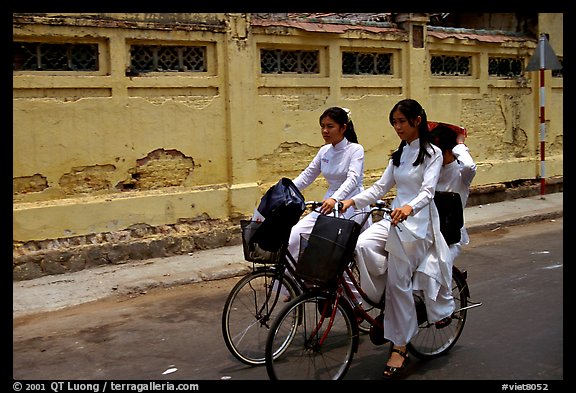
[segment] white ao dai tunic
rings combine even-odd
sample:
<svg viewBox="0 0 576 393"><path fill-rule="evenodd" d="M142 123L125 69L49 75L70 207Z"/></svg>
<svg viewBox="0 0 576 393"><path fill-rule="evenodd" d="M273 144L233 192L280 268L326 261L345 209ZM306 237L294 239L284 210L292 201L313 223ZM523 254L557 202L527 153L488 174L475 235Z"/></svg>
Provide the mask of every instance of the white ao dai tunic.
<svg viewBox="0 0 576 393"><path fill-rule="evenodd" d="M335 145L327 144L321 147L316 155L310 163L293 181L297 188L301 191L313 183L318 176L323 175L329 186L322 199L333 198L338 201L350 198L363 190L364 152L363 146L357 143L352 143L345 138ZM292 229L288 249L297 260L300 246L300 233L310 233L319 213L312 212L299 221ZM349 209L342 217L349 218L361 210ZM364 216L360 214L353 217L358 223Z"/></svg>
<svg viewBox="0 0 576 393"><path fill-rule="evenodd" d="M394 167L391 159L381 178L370 188L352 198L358 208L365 207L381 198L395 186L397 194L392 203L392 208L400 207L407 204L413 207L413 214L396 227L391 226L389 220L382 220L374 224L360 235L356 249L356 258L359 266L361 285L371 299L378 302L385 294L386 310L384 317L384 336L396 345L406 345L418 329L412 289L412 275L431 247L446 247L436 251L443 256L448 252L446 243L436 242L437 237L441 235L437 209L432 202L442 163L442 155L439 149L431 144L429 150L431 157L426 156L422 164L415 166L413 164L419 154L420 140L416 139L405 146L402 152L399 167Z"/></svg>

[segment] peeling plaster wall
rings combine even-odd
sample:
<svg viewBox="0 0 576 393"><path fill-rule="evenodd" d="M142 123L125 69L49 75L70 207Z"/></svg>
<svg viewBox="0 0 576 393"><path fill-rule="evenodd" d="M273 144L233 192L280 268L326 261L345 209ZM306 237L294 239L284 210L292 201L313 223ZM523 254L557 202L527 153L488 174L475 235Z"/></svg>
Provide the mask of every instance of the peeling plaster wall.
<svg viewBox="0 0 576 393"><path fill-rule="evenodd" d="M399 141L388 121L388 111L399 100L410 96L422 102L430 119L464 125L470 133L467 142L480 168L473 187L538 177L538 75L531 74L522 79L501 80L489 77L484 63L490 55L529 56L535 47L535 42L510 41L502 44L427 35L425 48L413 48L411 35L398 30L372 32L368 30L308 31L295 27L267 27L251 25L247 14L81 14L78 19L71 15L46 14L16 17L13 26L14 39L53 42L99 42L100 70L92 73L71 73L13 72L13 163L14 241L23 242L122 230L134 225L171 225L184 220L201 218L228 220L250 215L265 190L282 176L293 178L308 164L323 142L317 121L324 108L335 105L350 107L358 136L366 151L365 186L370 186L380 176ZM204 73L152 73L148 75L126 75L131 43L170 45L197 43L206 46L208 70ZM264 75L260 72L259 49L270 46L289 49L307 48L320 51L320 75ZM563 127L563 80L547 76L548 119L547 176L562 176ZM341 54L341 50L387 51L393 54L392 76L341 76ZM431 78L429 72L429 53L462 53L475 55L475 74L468 78ZM309 199L321 198L326 182L319 178L304 194ZM559 56L562 52L562 31L551 30ZM541 18L540 23L558 24L558 15Z"/></svg>

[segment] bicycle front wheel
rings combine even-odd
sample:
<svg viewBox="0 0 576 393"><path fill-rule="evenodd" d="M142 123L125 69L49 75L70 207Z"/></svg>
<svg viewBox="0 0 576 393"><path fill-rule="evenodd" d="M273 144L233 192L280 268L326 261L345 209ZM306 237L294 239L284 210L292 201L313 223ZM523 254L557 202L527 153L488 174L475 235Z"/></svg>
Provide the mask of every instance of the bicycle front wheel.
<svg viewBox="0 0 576 393"><path fill-rule="evenodd" d="M452 321L448 326L441 328L437 328L434 323L430 323L427 321L419 322L419 326L418 333L413 337L408 345L409 351L417 357L421 359L429 359L437 357L445 353L453 347L460 336L463 330L467 314L467 285L466 280L462 274L454 267L452 277L452 293L455 303L456 308L452 316ZM425 310L422 310L422 314L425 314Z"/></svg>
<svg viewBox="0 0 576 393"><path fill-rule="evenodd" d="M272 324L266 345L266 366L269 377L273 380L287 380L291 379L306 380L339 380L343 378L350 366L353 357L358 347L358 328L352 308L347 301L341 298L337 304L336 309L333 313L334 296L321 292L305 293L293 300L280 313ZM286 340L290 332L294 332L290 340Z"/></svg>
<svg viewBox="0 0 576 393"><path fill-rule="evenodd" d="M379 308L373 306L367 302L362 298L363 303L362 307L365 312L373 318L377 318L381 311ZM353 274L354 278L361 288L361 281L359 269L355 260L350 267L350 272ZM363 318L358 324L359 331L363 333L370 333L371 324L368 320ZM350 286L353 287L353 283L350 283Z"/></svg>
<svg viewBox="0 0 576 393"><path fill-rule="evenodd" d="M222 332L225 343L232 355L242 362L249 365L263 365L265 361L265 346L270 324L282 307L287 304L286 299L295 299L300 292L296 283L283 274L283 270L279 270L275 267L265 267L256 270L244 277L233 287L224 305L222 316Z"/></svg>

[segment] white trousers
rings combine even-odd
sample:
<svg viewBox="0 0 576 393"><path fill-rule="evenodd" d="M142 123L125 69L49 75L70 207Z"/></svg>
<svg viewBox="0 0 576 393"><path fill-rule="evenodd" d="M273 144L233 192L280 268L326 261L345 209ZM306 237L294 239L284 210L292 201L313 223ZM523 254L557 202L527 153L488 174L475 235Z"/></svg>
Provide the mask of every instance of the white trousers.
<svg viewBox="0 0 576 393"><path fill-rule="evenodd" d="M360 235L356 249L356 258L360 272L361 287L371 300L378 302L384 293L385 298L386 310L384 314L384 337L396 345L402 346L407 344L418 331L418 325L413 295L412 276L419 263L423 259L432 243L431 239L413 239L413 241L401 241L395 228L390 228L390 221L382 220L374 224Z"/></svg>
<svg viewBox="0 0 576 393"><path fill-rule="evenodd" d="M424 296L426 307L428 321L433 323L452 315L456 308L456 304L452 295L452 288L449 288L444 285L441 285L437 294L436 299L432 299L428 296ZM457 243L452 245L449 247L450 253L449 268L451 272L453 262L460 253L461 249L461 245ZM432 278L427 276L423 277L418 277L423 280L425 285L434 286L439 284L434 280Z"/></svg>
<svg viewBox="0 0 576 393"><path fill-rule="evenodd" d="M300 249L300 244L301 234L307 234L311 233L319 213L315 212L311 212L300 220L293 226L290 234L288 246L288 250L292 255L296 261L298 261Z"/></svg>

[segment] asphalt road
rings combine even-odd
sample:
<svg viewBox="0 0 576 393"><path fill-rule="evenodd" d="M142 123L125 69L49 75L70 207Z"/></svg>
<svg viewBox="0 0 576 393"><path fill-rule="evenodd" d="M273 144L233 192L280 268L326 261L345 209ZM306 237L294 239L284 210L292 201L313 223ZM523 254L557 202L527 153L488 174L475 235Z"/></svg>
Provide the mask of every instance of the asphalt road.
<svg viewBox="0 0 576 393"><path fill-rule="evenodd" d="M239 278L228 278L148 291L145 295L111 298L51 312L13 318L13 380L82 380L169 381L268 380L265 367L246 367L231 356L223 342L220 325L221 310L230 289ZM472 241L457 261L458 266L467 270L473 300L483 302L482 306L469 311L465 329L458 343L446 356L426 362L411 358L404 380L424 381L439 380L501 381L512 385L527 381L555 383L564 379L563 328L563 218L524 225L501 228L472 235ZM346 380L380 380L389 345L375 346L364 335Z"/></svg>

